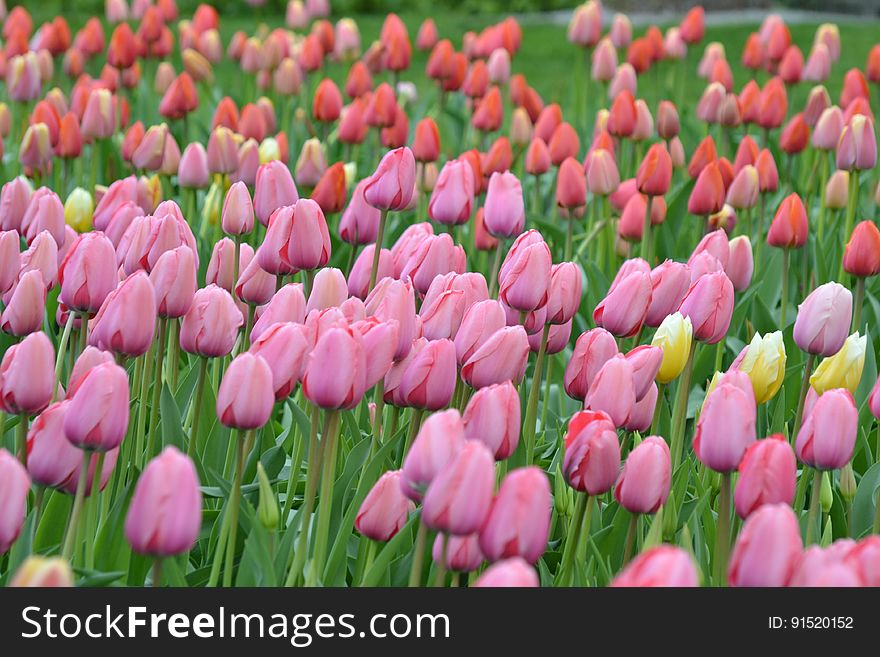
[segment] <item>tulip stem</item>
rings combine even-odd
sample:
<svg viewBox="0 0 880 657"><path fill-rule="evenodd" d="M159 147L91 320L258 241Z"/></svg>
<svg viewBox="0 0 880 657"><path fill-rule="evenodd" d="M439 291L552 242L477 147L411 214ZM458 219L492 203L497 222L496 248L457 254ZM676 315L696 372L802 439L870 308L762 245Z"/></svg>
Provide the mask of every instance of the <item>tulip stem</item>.
<svg viewBox="0 0 880 657"><path fill-rule="evenodd" d="M649 435L656 435L658 430L659 421L661 409L665 399L664 395L666 386L664 383L658 382L657 384L658 392L651 426Z"/></svg>
<svg viewBox="0 0 880 657"><path fill-rule="evenodd" d="M61 382L61 373L64 362L64 358L75 318L75 312L70 311L61 337L56 358L55 369L55 386L53 390L53 400L55 399L58 390L58 386Z"/></svg>
<svg viewBox="0 0 880 657"><path fill-rule="evenodd" d="M815 357L813 354L808 354L804 369L803 375L800 388L798 403L794 420L793 430L790 438L793 444L796 439L801 423L805 400L810 385L809 381L813 368Z"/></svg>
<svg viewBox="0 0 880 657"><path fill-rule="evenodd" d="M237 538L243 474L245 453L244 455L245 432L240 429L236 439L236 448L235 477L229 500L229 531L225 557L225 564L223 576L223 586L228 587L232 585L232 581L235 551Z"/></svg>
<svg viewBox="0 0 880 657"><path fill-rule="evenodd" d="M824 239L825 228L827 209L826 190L829 173L829 162L828 153L821 151L816 154L821 160L820 198L820 204L818 220L818 233L817 235L818 243L823 243Z"/></svg>
<svg viewBox="0 0 880 657"><path fill-rule="evenodd" d="M419 517L418 524L418 528L413 552L413 556L408 584L410 588L419 586L421 579L425 548L427 540L428 528L426 524Z"/></svg>
<svg viewBox="0 0 880 657"><path fill-rule="evenodd" d="M410 427L405 441L404 450L401 456L401 462L408 452L420 428L422 417L424 412L423 409L414 408L410 420Z"/></svg>
<svg viewBox="0 0 880 657"><path fill-rule="evenodd" d="M435 576L434 585L435 588L444 587L447 569L446 559L447 561L448 543L448 534L443 533L441 537L441 553L439 561L437 564L437 571Z"/></svg>
<svg viewBox="0 0 880 657"><path fill-rule="evenodd" d="M138 411L134 459L137 468L141 469L143 462L143 443L145 432L146 417L147 406L146 401L149 382L152 378L153 355L152 350L156 347L154 342L143 356L144 362L140 384L140 390L138 396Z"/></svg>
<svg viewBox="0 0 880 657"><path fill-rule="evenodd" d="M532 465L534 454L538 402L548 339L551 324L544 324L540 345L536 359L527 402L526 415L523 430L525 441L527 465Z"/></svg>
<svg viewBox="0 0 880 657"><path fill-rule="evenodd" d="M322 580L326 557L330 519L332 509L333 493L336 471L336 459L340 426L340 412L335 409L326 409L325 414L325 434L321 440L324 444L323 449L321 482L316 530L316 538L312 564L307 577L306 586L315 587Z"/></svg>
<svg viewBox="0 0 880 657"><path fill-rule="evenodd" d="M162 566L161 557L156 557L153 563L152 572L152 587L157 588L161 587Z"/></svg>
<svg viewBox="0 0 880 657"><path fill-rule="evenodd" d="M234 237L234 244L235 246L233 256L233 261L232 294L234 300L236 297L236 290L240 267L240 251L242 240L242 236L237 233Z"/></svg>
<svg viewBox="0 0 880 657"><path fill-rule="evenodd" d="M649 265L653 267L651 250L652 242L651 231L652 223L651 225L652 204L653 196L649 194L647 197L646 209L641 244L641 256Z"/></svg>
<svg viewBox="0 0 880 657"><path fill-rule="evenodd" d="M310 432L308 452L308 463L305 495L301 510L300 531L292 565L285 583L286 587L292 587L297 583L306 560L308 549L308 538L318 481L318 474L321 468L321 454L317 437L320 412L317 406L312 406Z"/></svg>
<svg viewBox="0 0 880 657"><path fill-rule="evenodd" d="M846 243L852 233L856 211L858 207L859 193L859 171L854 169L850 171L848 186L848 199L845 218L845 225L843 237L843 242ZM845 272L843 264L842 256L837 281L843 281Z"/></svg>
<svg viewBox="0 0 880 657"><path fill-rule="evenodd" d="M818 521L818 513L820 505L821 491L822 471L815 468L812 486L811 499L808 515L805 543L808 546L814 542L814 538Z"/></svg>
<svg viewBox="0 0 880 657"><path fill-rule="evenodd" d="M677 469L681 460L682 446L687 410L694 356L697 343L695 339L691 344L687 360L683 371L679 379L677 394L673 412L672 435L671 443L672 469L673 474Z"/></svg>
<svg viewBox="0 0 880 657"><path fill-rule="evenodd" d="M82 510L84 498L86 482L92 453L84 451L73 505L70 516L62 550L62 557L70 563L73 552L77 528Z"/></svg>
<svg viewBox="0 0 880 657"><path fill-rule="evenodd" d="M716 586L725 586L727 566L730 544L731 508L731 474L727 472L722 472L719 495L719 506L715 546L714 578Z"/></svg>
<svg viewBox="0 0 880 657"><path fill-rule="evenodd" d="M19 416L20 420L16 429L16 445L19 460L23 466L27 466L27 444L28 422L28 418L27 414L22 414Z"/></svg>
<svg viewBox="0 0 880 657"><path fill-rule="evenodd" d="M876 496L874 501L875 505L875 515L873 524L872 529L872 534L880 534L880 495ZM850 531L850 536L852 534Z"/></svg>
<svg viewBox="0 0 880 657"><path fill-rule="evenodd" d="M199 360L199 372L193 398L193 411L189 442L187 451L190 458L195 458L197 454L198 431L200 422L202 401L206 379L208 359L200 355Z"/></svg>
<svg viewBox="0 0 880 657"><path fill-rule="evenodd" d="M567 230L564 251L564 256L563 260L567 262L571 260L572 252L574 222L574 218L570 217L566 220Z"/></svg>
<svg viewBox="0 0 880 657"><path fill-rule="evenodd" d="M580 538L590 499L589 494L576 492L577 500L573 515L570 521L563 551L561 565L558 573L557 582L559 586L569 586L571 579L571 570L580 542Z"/></svg>
<svg viewBox="0 0 880 657"><path fill-rule="evenodd" d="M79 339L79 344L77 354L78 355L82 354L87 345L88 327L88 321L89 317L87 312L80 313L80 322L81 320Z"/></svg>
<svg viewBox="0 0 880 657"><path fill-rule="evenodd" d="M779 325L780 331L784 331L786 324L786 315L789 292L789 277L790 279L789 265L790 255L788 247L783 249L782 278L782 285L780 301L780 323Z"/></svg>
<svg viewBox="0 0 880 657"><path fill-rule="evenodd" d="M865 292L865 278L860 276L856 278L856 289L853 319L852 332L861 331L861 315L864 302Z"/></svg>
<svg viewBox="0 0 880 657"><path fill-rule="evenodd" d="M625 547L621 569L628 564L633 553L637 530L637 525L639 516L635 513L631 513L625 541Z"/></svg>
<svg viewBox="0 0 880 657"><path fill-rule="evenodd" d="M368 293L373 289L376 283L380 259L388 213L388 210L382 209L380 215L380 219L377 236L374 249L372 265L371 266L370 281Z"/></svg>
<svg viewBox="0 0 880 657"><path fill-rule="evenodd" d="M155 378L153 382L152 400L150 412L150 419L147 437L147 449L145 458L145 462L152 458L154 451L156 435L158 430L159 414L159 407L161 396L166 334L168 321L167 318L159 318L159 331L158 340L155 357Z"/></svg>
<svg viewBox="0 0 880 657"><path fill-rule="evenodd" d="M498 242L495 248L495 252L492 267L490 274L489 298L494 298L498 288L498 275L500 268L503 252L507 242L501 238Z"/></svg>

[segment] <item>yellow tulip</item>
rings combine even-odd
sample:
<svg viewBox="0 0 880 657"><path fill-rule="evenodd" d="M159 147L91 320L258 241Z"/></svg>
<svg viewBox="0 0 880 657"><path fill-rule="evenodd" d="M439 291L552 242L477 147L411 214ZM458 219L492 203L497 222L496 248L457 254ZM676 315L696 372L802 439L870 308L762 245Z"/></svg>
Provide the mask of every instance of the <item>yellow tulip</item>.
<svg viewBox="0 0 880 657"><path fill-rule="evenodd" d="M91 195L84 189L80 187L76 187L69 195L64 205L64 215L66 223L78 232L86 232L90 230L92 226L92 220L95 206Z"/></svg>
<svg viewBox="0 0 880 657"><path fill-rule="evenodd" d="M73 573L70 566L66 560L60 557L45 557L37 555L32 555L25 560L16 572L9 584L10 587L73 587Z"/></svg>
<svg viewBox="0 0 880 657"><path fill-rule="evenodd" d="M266 137L260 144L258 150L260 163L261 165L274 160L280 160L280 149L278 143L274 137Z"/></svg>
<svg viewBox="0 0 880 657"><path fill-rule="evenodd" d="M663 352L663 358L656 379L659 383L669 383L680 375L686 364L690 354L693 330L691 320L677 312L666 317L658 328L652 340L652 345L660 347Z"/></svg>
<svg viewBox="0 0 880 657"><path fill-rule="evenodd" d="M745 355L737 368L747 373L751 381L755 396L756 403L760 405L772 399L780 388L784 380L786 363L786 353L782 335L780 330L763 335L756 333L748 347Z"/></svg>
<svg viewBox="0 0 880 657"><path fill-rule="evenodd" d="M847 388L853 395L860 381L864 365L866 352L867 336L861 336L856 332L847 338L842 348L834 355L824 359L810 377L810 383L814 390L820 395L829 390L837 388Z"/></svg>

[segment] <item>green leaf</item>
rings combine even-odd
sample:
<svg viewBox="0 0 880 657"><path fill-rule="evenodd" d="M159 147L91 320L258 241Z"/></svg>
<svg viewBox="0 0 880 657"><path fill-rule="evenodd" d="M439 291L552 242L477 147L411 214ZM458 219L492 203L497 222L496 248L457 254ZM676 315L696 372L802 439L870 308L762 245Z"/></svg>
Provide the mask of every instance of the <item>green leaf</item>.
<svg viewBox="0 0 880 657"><path fill-rule="evenodd" d="M875 518L877 501L877 491L880 486L880 462L872 466L863 476L858 486L853 505L853 517L852 522L853 538L858 539L870 533Z"/></svg>

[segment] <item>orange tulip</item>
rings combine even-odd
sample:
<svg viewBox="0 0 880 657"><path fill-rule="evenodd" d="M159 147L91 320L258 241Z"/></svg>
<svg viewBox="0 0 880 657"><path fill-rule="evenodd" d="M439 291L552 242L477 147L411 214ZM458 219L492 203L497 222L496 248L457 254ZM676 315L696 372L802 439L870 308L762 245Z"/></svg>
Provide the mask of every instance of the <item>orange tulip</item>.
<svg viewBox="0 0 880 657"><path fill-rule="evenodd" d="M697 178L705 167L710 163L716 161L718 157L716 147L714 141L711 136L706 136L694 152L688 165L688 175L692 178Z"/></svg>
<svg viewBox="0 0 880 657"><path fill-rule="evenodd" d="M723 179L717 163L713 161L708 163L699 174L688 201L688 212L695 215L709 215L719 212L724 205L725 195L725 189Z"/></svg>

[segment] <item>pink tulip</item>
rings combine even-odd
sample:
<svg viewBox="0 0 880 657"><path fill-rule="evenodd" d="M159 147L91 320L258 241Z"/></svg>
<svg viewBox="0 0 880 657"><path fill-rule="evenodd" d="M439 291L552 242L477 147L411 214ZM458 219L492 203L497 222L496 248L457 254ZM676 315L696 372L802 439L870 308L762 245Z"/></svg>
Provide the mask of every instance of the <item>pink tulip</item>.
<svg viewBox="0 0 880 657"><path fill-rule="evenodd" d="M441 170L428 205L428 214L431 219L447 225L454 225L466 223L470 219L474 198L474 182L473 171L470 165L464 160L451 160L446 163Z"/></svg>
<svg viewBox="0 0 880 657"><path fill-rule="evenodd" d="M708 394L698 421L693 439L694 452L704 465L718 472L731 472L738 467L746 450L755 440L756 407L751 385L747 391L732 384L721 383Z"/></svg>
<svg viewBox="0 0 880 657"><path fill-rule="evenodd" d="M268 225L270 216L277 208L296 204L299 199L299 195L289 169L282 161L273 160L263 165L257 170L254 197L254 209L257 217L264 226Z"/></svg>
<svg viewBox="0 0 880 657"><path fill-rule="evenodd" d="M219 421L226 426L243 430L260 428L269 420L274 402L272 371L263 357L246 352L233 359L223 376L217 395L216 411Z"/></svg>
<svg viewBox="0 0 880 657"><path fill-rule="evenodd" d="M630 453L614 488L614 495L618 502L631 513L641 513L646 514L655 513L667 500L670 490L671 466L669 447L663 439L657 436L649 436Z"/></svg>
<svg viewBox="0 0 880 657"><path fill-rule="evenodd" d="M244 302L256 306L263 305L269 302L274 293L276 282L276 277L264 270L260 266L257 258L253 258L242 268L239 278L235 285L235 296Z"/></svg>
<svg viewBox="0 0 880 657"><path fill-rule="evenodd" d="M565 439L565 453L562 468L567 483L578 491L585 492L589 495L600 495L610 490L616 481L620 466L620 446L615 427L609 416L602 412L579 411L570 419Z"/></svg>
<svg viewBox="0 0 880 657"><path fill-rule="evenodd" d="M490 234L497 237L515 237L523 231L525 220L523 195L520 181L510 172L494 172L490 178L484 206L484 224Z"/></svg>
<svg viewBox="0 0 880 657"><path fill-rule="evenodd" d="M477 391L471 398L463 414L464 430L465 439L482 441L499 461L507 459L515 451L520 439L521 406L516 387L508 381L503 383L484 387Z"/></svg>
<svg viewBox="0 0 880 657"><path fill-rule="evenodd" d="M545 473L534 465L512 471L504 478L480 533L480 547L487 559L493 562L517 556L535 564L546 549L550 523L551 499L549 482Z"/></svg>
<svg viewBox="0 0 880 657"><path fill-rule="evenodd" d="M302 380L303 393L315 405L325 409L354 408L364 395L366 382L366 363L362 339L359 333L340 327L333 327L319 337L310 358Z"/></svg>
<svg viewBox="0 0 880 657"><path fill-rule="evenodd" d="M409 280L402 281L386 278L379 281L367 297L365 301L366 313L384 321L395 320L398 324L398 341L394 356L395 360L400 360L408 354L417 331L414 294L412 285Z"/></svg>
<svg viewBox="0 0 880 657"><path fill-rule="evenodd" d="M445 233L439 235L431 235L424 238L405 264L401 273L401 278L411 278L414 286L420 293L425 294L436 276L452 272L463 273L466 267L464 250L461 246L455 245L449 234Z"/></svg>
<svg viewBox="0 0 880 657"><path fill-rule="evenodd" d="M0 498L4 501L0 512L0 554L6 553L17 539L24 523L27 510L27 500L30 487L30 479L25 469L14 456L4 449L0 449Z"/></svg>
<svg viewBox="0 0 880 657"><path fill-rule="evenodd" d="M198 476L192 460L173 446L169 446L147 464L138 481L126 516L125 531L126 538L135 552L162 557L176 555L187 552L192 548L198 538L202 522L202 498Z"/></svg>
<svg viewBox="0 0 880 657"><path fill-rule="evenodd" d="M196 291L191 306L182 320L180 332L180 346L183 351L205 357L221 357L229 354L232 350L240 328L244 322L242 315L228 291L210 283L206 288Z"/></svg>
<svg viewBox="0 0 880 657"><path fill-rule="evenodd" d="M46 288L39 270L29 270L22 275L13 289L6 306L0 316L0 328L7 334L17 336L24 336L41 329L45 313L46 299Z"/></svg>
<svg viewBox="0 0 880 657"><path fill-rule="evenodd" d="M735 507L738 515L745 519L762 505L780 503L791 505L794 499L796 476L796 462L794 452L782 434L774 434L766 439L755 442L746 451L741 460L734 496Z"/></svg>
<svg viewBox="0 0 880 657"><path fill-rule="evenodd" d="M519 325L512 327L504 327L496 331L476 349L464 364L461 371L462 379L474 388L478 389L489 385L512 381L517 384L524 378L529 350L527 335L525 329Z"/></svg>
<svg viewBox="0 0 880 657"><path fill-rule="evenodd" d="M67 389L67 399L72 398L88 372L95 367L106 362L113 362L115 357L109 352L100 350L88 345L77 358L69 375Z"/></svg>
<svg viewBox="0 0 880 657"><path fill-rule="evenodd" d="M581 269L573 262L564 262L552 266L548 289L547 312L547 322L556 325L564 324L573 318L579 308L582 294L582 282Z"/></svg>
<svg viewBox="0 0 880 657"><path fill-rule="evenodd" d="M403 494L401 488L402 470L385 472L371 489L363 501L353 524L358 532L372 540L385 542L391 539L406 524L409 514L416 509L414 503Z"/></svg>
<svg viewBox="0 0 880 657"><path fill-rule="evenodd" d="M464 445L464 427L461 416L456 409L431 414L424 422L409 450L404 457L402 469L401 489L407 497L416 502L421 501L423 493L438 474Z"/></svg>
<svg viewBox="0 0 880 657"><path fill-rule="evenodd" d="M691 556L687 551L677 546L661 545L646 550L631 561L612 581L610 587L699 587L699 574Z"/></svg>
<svg viewBox="0 0 880 657"><path fill-rule="evenodd" d="M667 260L651 270L650 276L652 287L651 299L645 321L646 326L658 327L666 317L678 309L690 286L690 270L686 264Z"/></svg>
<svg viewBox="0 0 880 657"><path fill-rule="evenodd" d="M272 385L276 402L280 401L290 395L303 374L311 346L305 335L303 325L286 322L270 325L258 338L253 340L249 352L264 359L272 374Z"/></svg>
<svg viewBox="0 0 880 657"><path fill-rule="evenodd" d="M475 303L465 311L459 327L455 334L455 343L457 359L460 365L466 363L474 353L478 349L497 331L506 326L505 311L501 304L494 300L484 300Z"/></svg>
<svg viewBox="0 0 880 657"><path fill-rule="evenodd" d="M567 394L574 399L583 401L587 397L590 386L597 374L604 364L618 352L616 341L609 332L601 328L596 328L582 334L576 341L572 356L566 368L564 379L564 386Z"/></svg>
<svg viewBox="0 0 880 657"><path fill-rule="evenodd" d="M629 337L635 335L646 319L652 296L652 283L650 275L642 272L633 272L610 290L608 294L596 307L593 313L593 318L596 324L606 329L611 333L620 337Z"/></svg>
<svg viewBox="0 0 880 657"><path fill-rule="evenodd" d="M11 346L6 350L0 363L0 409L10 414L35 415L48 405L53 395L55 382L54 371L54 349L47 335L41 331L31 333L20 342Z"/></svg>
<svg viewBox="0 0 880 657"><path fill-rule="evenodd" d="M866 585L864 581L858 564L846 558L847 553L852 550L854 542L848 539L840 539L827 548L823 548L815 545L807 547L798 559L787 587L809 587L813 588L822 587L861 587Z"/></svg>
<svg viewBox="0 0 880 657"><path fill-rule="evenodd" d="M4 231L14 230L22 232L21 224L25 213L28 207L33 193L30 185L24 177L19 176L4 184L0 193L0 228Z"/></svg>
<svg viewBox="0 0 880 657"><path fill-rule="evenodd" d="M288 258L291 264L298 269L309 270L325 266L329 260L331 253L331 243L324 213L316 202L310 199L302 199L293 205L293 214L290 239L288 246Z"/></svg>
<svg viewBox="0 0 880 657"><path fill-rule="evenodd" d="M197 274L195 260L192 250L187 246L180 246L170 251L167 251L160 256L150 274L150 279L155 291L158 316L169 318L178 318L184 316L190 308L197 286Z"/></svg>
<svg viewBox="0 0 880 657"><path fill-rule="evenodd" d="M33 241L26 251L21 254L19 262L18 279L31 270L38 270L42 276L43 282L48 289L53 288L57 280L58 254L58 246L48 231L42 231ZM16 283L13 281L13 290Z"/></svg>
<svg viewBox="0 0 880 657"><path fill-rule="evenodd" d="M432 550L432 557L436 563L443 563L447 570L458 572L470 572L476 570L485 559L479 547L478 533L465 536L444 535L440 532L435 540ZM445 548L445 562L443 556Z"/></svg>
<svg viewBox="0 0 880 657"><path fill-rule="evenodd" d="M366 367L365 382L365 389L371 388L386 376L394 361L394 355L397 345L399 329L397 320L381 321L373 317L352 323L352 328L360 333L363 341Z"/></svg>
<svg viewBox="0 0 880 657"><path fill-rule="evenodd" d="M221 223L224 233L232 235L243 235L251 232L254 225L254 209L248 189L244 182L239 181L232 184L225 197L221 215Z"/></svg>
<svg viewBox="0 0 880 657"><path fill-rule="evenodd" d="M728 569L728 581L731 586L744 587L776 587L785 586L790 579L803 548L798 521L790 506L783 504L766 504L759 508L747 518L737 539L732 553Z"/></svg>
<svg viewBox="0 0 880 657"><path fill-rule="evenodd" d="M381 211L367 203L363 192L368 180L361 180L356 185L348 205L340 218L339 227L339 235L343 241L353 245L369 244L375 241L378 233Z"/></svg>
<svg viewBox="0 0 880 657"><path fill-rule="evenodd" d="M16 230L0 231L0 295L9 290L18 275L20 264L19 250L20 240L20 236Z"/></svg>
<svg viewBox="0 0 880 657"><path fill-rule="evenodd" d="M710 345L719 342L726 334L732 317L734 292L732 283L723 270L703 275L692 284L679 309L682 314L690 319L693 325L693 337Z"/></svg>
<svg viewBox="0 0 880 657"><path fill-rule="evenodd" d="M851 394L845 389L831 389L820 395L802 424L796 439L795 448L798 458L804 463L820 470L831 470L841 468L849 462L852 457L858 430L858 413Z"/></svg>
<svg viewBox="0 0 880 657"><path fill-rule="evenodd" d="M71 495L75 493L85 452L69 442L64 431L64 421L71 403L70 399L50 404L35 420L28 433L27 442L27 468L29 474L35 484L61 489ZM115 465L118 448L106 453L100 485L103 489ZM91 459L89 476L86 481L85 495L90 495L97 459Z"/></svg>
<svg viewBox="0 0 880 657"><path fill-rule="evenodd" d="M869 170L875 168L877 161L877 143L872 119L860 114L854 116L844 128L841 134L836 151L836 160L837 168L843 170Z"/></svg>
<svg viewBox="0 0 880 657"><path fill-rule="evenodd" d="M473 587L491 588L512 587L519 588L540 586L538 576L534 568L523 558L516 556L498 562L488 567L480 577L474 582Z"/></svg>
<svg viewBox="0 0 880 657"><path fill-rule="evenodd" d="M325 268L318 271L314 278L313 285L306 308L306 313L316 310L322 310L329 307L338 307L348 299L348 285L341 270L334 268Z"/></svg>
<svg viewBox="0 0 880 657"><path fill-rule="evenodd" d="M29 246L42 231L48 231L59 247L64 243L65 237L64 207L57 194L45 186L35 191L29 202L21 220L20 231Z"/></svg>
<svg viewBox="0 0 880 657"><path fill-rule="evenodd" d="M264 239L256 253L257 261L261 269L275 276L291 275L299 270L291 263L289 253L292 234L294 210L292 206L285 206L277 209L269 219L268 226Z"/></svg>
<svg viewBox="0 0 880 657"><path fill-rule="evenodd" d="M456 366L454 345L450 339L429 341L408 365L402 375L398 391L404 405L434 411L441 409L450 403L455 386L456 376Z"/></svg>
<svg viewBox="0 0 880 657"><path fill-rule="evenodd" d="M179 185L184 188L197 189L209 187L210 182L210 173L208 168L207 153L204 146L198 142L193 142L186 146L180 160L177 173Z"/></svg>
<svg viewBox="0 0 880 657"><path fill-rule="evenodd" d="M147 274L141 270L132 274L118 285L105 299L90 326L89 342L92 346L133 357L146 353L152 343L154 332L157 306L154 288Z"/></svg>
<svg viewBox="0 0 880 657"><path fill-rule="evenodd" d="M840 350L849 332L852 313L852 295L849 289L835 282L830 282L819 286L809 294L805 300L799 305L792 335L799 348L808 353L828 357Z"/></svg>
<svg viewBox="0 0 880 657"><path fill-rule="evenodd" d="M862 580L866 586L876 587L880 581L880 567L878 567L878 556L880 556L880 537L874 535L862 539L859 543L849 549L845 557L845 561L855 567L861 576Z"/></svg>
<svg viewBox="0 0 880 657"><path fill-rule="evenodd" d="M399 211L407 207L412 197L415 181L415 161L412 151L406 146L387 152L364 188L365 200L372 206L381 210L390 211Z"/></svg>
<svg viewBox="0 0 880 657"><path fill-rule="evenodd" d="M401 278L402 271L412 255L419 247L426 237L434 234L433 228L429 222L422 222L408 226L392 247L393 274L394 278Z"/></svg>
<svg viewBox="0 0 880 657"><path fill-rule="evenodd" d="M255 316L256 320L251 332L251 341L257 340L262 333L274 323L285 322L304 323L306 314L306 303L301 284L297 283L292 283L284 286L277 291L266 305L259 308Z"/></svg>
<svg viewBox="0 0 880 657"><path fill-rule="evenodd" d="M636 401L633 364L623 356L618 354L604 363L590 384L589 391L584 401L585 408L606 412L616 426L623 426L631 411Z"/></svg>
<svg viewBox="0 0 880 657"><path fill-rule="evenodd" d="M129 383L127 374L123 368L113 362L105 362L90 369L77 387L64 418L64 432L70 442L81 449L107 452L118 447L124 438L128 428L129 414Z"/></svg>
<svg viewBox="0 0 880 657"><path fill-rule="evenodd" d="M482 442L466 440L457 452L432 480L424 496L422 519L428 527L455 535L469 535L479 530L483 525L492 503L495 474L492 454Z"/></svg>
<svg viewBox="0 0 880 657"><path fill-rule="evenodd" d="M76 311L96 313L108 295L117 287L118 279L114 248L112 242L102 232L91 232L79 235L58 268L58 278L61 285L60 300L69 308Z"/></svg>
<svg viewBox="0 0 880 657"><path fill-rule="evenodd" d="M370 292L370 280L376 244L367 244L354 262L348 278L348 294L361 299L366 299ZM393 271L393 258L390 249L381 249L379 257L376 279L378 281L392 277Z"/></svg>
<svg viewBox="0 0 880 657"><path fill-rule="evenodd" d="M498 299L520 312L528 312L545 305L548 299L548 292L551 276L552 258L549 248L545 242L541 241L524 247L515 253L515 258L509 261L509 265L503 277L499 276L500 286Z"/></svg>

